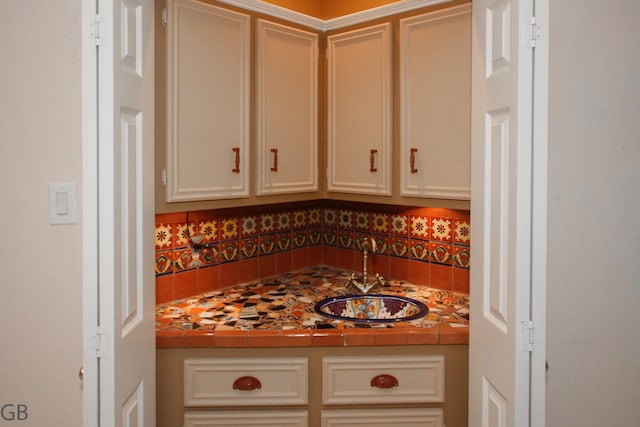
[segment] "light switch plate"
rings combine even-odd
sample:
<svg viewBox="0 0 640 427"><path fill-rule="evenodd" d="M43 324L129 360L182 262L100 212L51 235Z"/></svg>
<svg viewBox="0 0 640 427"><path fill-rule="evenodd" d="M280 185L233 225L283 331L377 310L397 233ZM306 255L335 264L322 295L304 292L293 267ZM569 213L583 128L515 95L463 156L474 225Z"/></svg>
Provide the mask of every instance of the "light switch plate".
<svg viewBox="0 0 640 427"><path fill-rule="evenodd" d="M75 183L49 183L49 202L50 224L73 224L77 223L77 213L76 192Z"/></svg>

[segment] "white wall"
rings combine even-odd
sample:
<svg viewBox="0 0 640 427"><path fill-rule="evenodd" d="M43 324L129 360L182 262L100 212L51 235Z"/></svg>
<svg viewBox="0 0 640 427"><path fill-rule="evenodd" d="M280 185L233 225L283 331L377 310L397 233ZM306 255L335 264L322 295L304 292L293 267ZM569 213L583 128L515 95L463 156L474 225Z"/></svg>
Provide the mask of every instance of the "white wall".
<svg viewBox="0 0 640 427"><path fill-rule="evenodd" d="M27 420L8 422L11 406L0 414L0 425L41 426L80 426L82 422L82 392L78 374L82 361L81 225L48 225L48 182L76 182L79 196L81 191L81 73L80 0L3 0L0 9L0 163L0 172L4 184L0 215L0 257L2 268L0 303L0 407L9 404L26 404Z"/></svg>
<svg viewBox="0 0 640 427"><path fill-rule="evenodd" d="M549 226L548 325L547 427L584 426L637 426L640 395L640 226L638 222L640 211L640 32L636 23L640 17L640 2L633 0L592 1L574 0L550 0L550 39Z"/></svg>

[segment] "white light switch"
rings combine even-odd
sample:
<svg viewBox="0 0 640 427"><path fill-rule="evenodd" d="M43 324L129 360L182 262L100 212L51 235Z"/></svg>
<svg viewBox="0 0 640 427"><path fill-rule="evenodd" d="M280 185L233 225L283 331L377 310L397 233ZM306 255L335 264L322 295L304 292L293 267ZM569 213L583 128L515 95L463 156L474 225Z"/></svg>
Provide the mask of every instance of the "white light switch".
<svg viewBox="0 0 640 427"><path fill-rule="evenodd" d="M49 202L50 224L72 224L77 223L77 215L76 196L75 183L49 183Z"/></svg>

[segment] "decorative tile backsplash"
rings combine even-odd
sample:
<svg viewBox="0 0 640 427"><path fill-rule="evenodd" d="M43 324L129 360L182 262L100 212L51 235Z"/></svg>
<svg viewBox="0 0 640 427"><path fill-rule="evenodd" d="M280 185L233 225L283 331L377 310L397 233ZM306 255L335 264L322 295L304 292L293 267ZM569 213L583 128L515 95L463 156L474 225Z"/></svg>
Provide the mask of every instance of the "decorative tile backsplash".
<svg viewBox="0 0 640 427"><path fill-rule="evenodd" d="M310 265L322 264L362 271L361 241L364 237L371 236L376 240L377 251L369 256L368 270L387 277L442 289L469 293L470 241L469 212L452 209L391 207L384 205L325 203L319 201L315 204L289 204L219 211L197 211L156 215L155 243L156 253L156 298L159 303L288 271Z"/></svg>

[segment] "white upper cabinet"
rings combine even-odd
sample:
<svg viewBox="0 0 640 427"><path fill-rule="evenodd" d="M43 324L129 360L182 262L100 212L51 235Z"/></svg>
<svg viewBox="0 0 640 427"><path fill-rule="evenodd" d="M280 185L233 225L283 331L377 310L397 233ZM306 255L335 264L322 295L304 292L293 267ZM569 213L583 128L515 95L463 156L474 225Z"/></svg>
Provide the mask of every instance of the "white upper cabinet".
<svg viewBox="0 0 640 427"><path fill-rule="evenodd" d="M471 84L471 5L461 6L400 20L400 110L401 114L400 183L401 195L451 199L470 200L470 106Z"/></svg>
<svg viewBox="0 0 640 427"><path fill-rule="evenodd" d="M392 119L392 45L391 23L382 24L328 36L327 47L328 71L328 191L382 195L391 195Z"/></svg>
<svg viewBox="0 0 640 427"><path fill-rule="evenodd" d="M291 27L259 19L256 23L256 152L257 174L256 194L261 195L318 191L318 134L317 130L318 80L318 35Z"/></svg>
<svg viewBox="0 0 640 427"><path fill-rule="evenodd" d="M166 201L170 202L249 197L249 175L250 35L250 16L192 0L175 0L168 3L167 44L167 141Z"/></svg>

